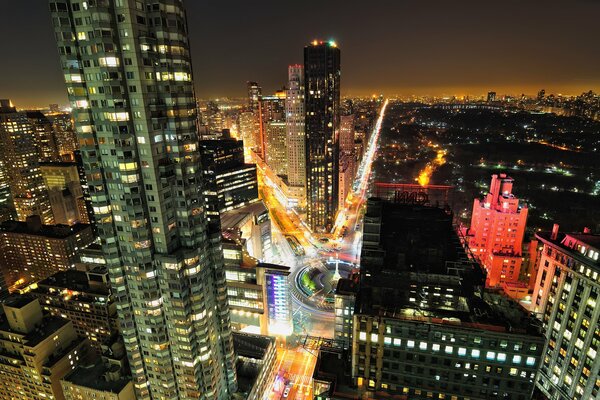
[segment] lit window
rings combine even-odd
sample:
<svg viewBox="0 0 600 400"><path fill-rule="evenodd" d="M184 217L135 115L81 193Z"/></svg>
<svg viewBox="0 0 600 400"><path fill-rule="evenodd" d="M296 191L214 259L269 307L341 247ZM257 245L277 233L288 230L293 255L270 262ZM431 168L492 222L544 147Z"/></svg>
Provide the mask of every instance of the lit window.
<svg viewBox="0 0 600 400"><path fill-rule="evenodd" d="M471 352L471 356L474 358L479 358L480 356L480 350L478 349L473 349Z"/></svg>
<svg viewBox="0 0 600 400"><path fill-rule="evenodd" d="M527 357L526 361L526 365L531 366L535 365L535 358L533 357Z"/></svg>
<svg viewBox="0 0 600 400"><path fill-rule="evenodd" d="M465 356L467 351L466 352L466 348L460 347L458 349L458 355L461 356Z"/></svg>
<svg viewBox="0 0 600 400"><path fill-rule="evenodd" d="M427 350L427 343L425 342L420 342L419 347L420 350Z"/></svg>
<svg viewBox="0 0 600 400"><path fill-rule="evenodd" d="M432 346L432 350L438 352L436 351L440 351L440 345L438 344L433 344Z"/></svg>
<svg viewBox="0 0 600 400"><path fill-rule="evenodd" d="M407 347L410 348L414 348L415 344L416 343L412 340L408 340L407 343Z"/></svg>
<svg viewBox="0 0 600 400"><path fill-rule="evenodd" d="M513 358L512 362L516 364L520 364L522 360L522 357L519 355L514 355Z"/></svg>
<svg viewBox="0 0 600 400"><path fill-rule="evenodd" d="M359 335L359 340L364 341L366 341L366 333L364 332L360 332Z"/></svg>
<svg viewBox="0 0 600 400"><path fill-rule="evenodd" d="M490 360L494 360L496 356L495 352L489 351L486 354L486 359Z"/></svg>
<svg viewBox="0 0 600 400"><path fill-rule="evenodd" d="M376 342L374 343L378 342L378 334L376 334L372 333L371 336L371 342Z"/></svg>
<svg viewBox="0 0 600 400"><path fill-rule="evenodd" d="M506 354L504 353L498 353L497 358L497 360L501 362L505 362L506 360Z"/></svg>
<svg viewBox="0 0 600 400"><path fill-rule="evenodd" d="M116 67L119 65L119 61L117 57L100 57L99 60L99 62L101 66L110 67Z"/></svg>
<svg viewBox="0 0 600 400"><path fill-rule="evenodd" d="M446 346L445 349L445 353L450 354L452 354L453 350L453 346Z"/></svg>

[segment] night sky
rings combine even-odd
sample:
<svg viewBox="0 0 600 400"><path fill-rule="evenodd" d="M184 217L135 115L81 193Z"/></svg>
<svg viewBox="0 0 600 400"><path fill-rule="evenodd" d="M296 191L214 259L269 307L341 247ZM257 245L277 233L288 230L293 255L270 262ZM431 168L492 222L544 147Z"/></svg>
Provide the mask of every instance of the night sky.
<svg viewBox="0 0 600 400"><path fill-rule="evenodd" d="M288 64L302 62L302 47L314 38L335 39L342 51L342 93L348 95L361 95L382 92L386 94L481 95L489 90L513 94L533 94L543 87L548 92L576 94L589 89L600 91L600 1L592 0L364 0L271 0L259 1L237 0L186 0L198 97L244 96L246 80L257 80L268 93L285 84ZM46 0L0 0L2 7L0 14L0 98L11 98L18 107L44 106L50 103L67 103Z"/></svg>

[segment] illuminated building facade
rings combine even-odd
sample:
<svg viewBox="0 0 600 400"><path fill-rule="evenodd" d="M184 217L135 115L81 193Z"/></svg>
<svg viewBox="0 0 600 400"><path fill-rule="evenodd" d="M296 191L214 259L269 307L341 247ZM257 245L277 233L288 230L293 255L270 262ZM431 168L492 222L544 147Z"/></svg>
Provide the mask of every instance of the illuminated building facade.
<svg viewBox="0 0 600 400"><path fill-rule="evenodd" d="M379 199L369 199L364 224L364 238L361 256L360 283L354 308L352 332L352 375L360 392L372 395L381 392L413 399L438 398L483 399L492 398L531 399L544 341L538 325L520 305L501 292L484 288L484 274L479 265L468 258L452 225L452 215L445 210L434 207L386 202Z"/></svg>
<svg viewBox="0 0 600 400"><path fill-rule="evenodd" d="M54 131L54 136L59 154L61 158L71 160L75 151L79 148L70 113L60 112L54 111L46 114L46 116L52 123Z"/></svg>
<svg viewBox="0 0 600 400"><path fill-rule="evenodd" d="M489 192L483 200L475 199L473 207L471 223L467 233L469 247L488 272L486 286L491 287L497 287L504 283L510 283L518 281L522 260L522 243L525 231L528 209L525 204L520 204L519 199L512 194L513 179L504 174L493 174Z"/></svg>
<svg viewBox="0 0 600 400"><path fill-rule="evenodd" d="M220 217L221 227L224 234L232 234L242 240L250 256L263 261L270 260L272 256L272 236L271 223L269 211L263 201L259 200L247 205L221 213Z"/></svg>
<svg viewBox="0 0 600 400"><path fill-rule="evenodd" d="M200 141L200 153L205 182L204 189L205 200L208 206L207 214L210 220L216 220L219 214L249 204L258 200L258 191L257 172L255 164L245 164L244 159L244 142L229 138L221 139Z"/></svg>
<svg viewBox="0 0 600 400"><path fill-rule="evenodd" d="M9 170L3 157L0 157L0 222L3 222L7 220L16 219L16 212L13 201L11 193Z"/></svg>
<svg viewBox="0 0 600 400"><path fill-rule="evenodd" d="M77 164L69 162L44 162L40 164L40 169L46 185L55 223L60 224L71 224L78 222L89 224L90 220L82 185Z"/></svg>
<svg viewBox="0 0 600 400"><path fill-rule="evenodd" d="M231 234L224 234L226 238L223 243L229 302L232 312L232 327L237 331L274 335L291 335L293 328L291 301L288 283L288 277L290 272L288 267L272 264L262 263L248 253L239 237Z"/></svg>
<svg viewBox="0 0 600 400"><path fill-rule="evenodd" d="M33 128L34 134L34 141L38 154L38 161L58 161L60 158L56 139L53 124L41 111L26 111L25 113Z"/></svg>
<svg viewBox="0 0 600 400"><path fill-rule="evenodd" d="M49 2L62 68L71 104L99 234L116 302L123 337L138 399L168 399L229 398L236 388L235 368L225 278L219 232L209 231L206 218L195 99L185 10L181 1L159 0L124 0L87 2L59 0Z"/></svg>
<svg viewBox="0 0 600 400"><path fill-rule="evenodd" d="M16 284L20 286L44 279L57 272L72 268L78 260L78 251L90 244L95 239L90 226L86 224L62 225L42 225L38 216L31 216L26 222L14 221L6 221L0 225L0 262L6 283L10 287Z"/></svg>
<svg viewBox="0 0 600 400"><path fill-rule="evenodd" d="M277 373L277 343L275 337L260 335L234 332L233 337L235 350L237 357L237 368L238 374L247 383L245 388L240 383L240 391L246 394L245 400L261 400L268 396L273 390L273 383Z"/></svg>
<svg viewBox="0 0 600 400"><path fill-rule="evenodd" d="M223 115L218 106L215 102L210 101L206 104L206 108L202 115L203 122L208 126L209 133L221 132L224 127L223 120Z"/></svg>
<svg viewBox="0 0 600 400"><path fill-rule="evenodd" d="M298 201L302 203L305 195L306 175L305 134L304 93L304 71L302 65L290 65L288 68L288 85L285 104L286 110L285 115L287 135L286 143L287 145L287 178L290 186L299 188L300 195Z"/></svg>
<svg viewBox="0 0 600 400"><path fill-rule="evenodd" d="M243 142L246 149L253 149L257 146L256 139L257 139L255 131L256 131L256 118L253 112L246 111L239 114L239 126L241 138Z"/></svg>
<svg viewBox="0 0 600 400"><path fill-rule="evenodd" d="M348 349L352 342L352 332L354 308L359 285L351 279L342 278L337 282L334 298L335 319L334 334L334 339L343 344L343 349Z"/></svg>
<svg viewBox="0 0 600 400"><path fill-rule="evenodd" d="M0 100L0 144L0 156L8 178L15 209L19 220L24 221L29 215L39 215L45 224L50 224L54 222L48 197L38 163L38 153L35 138L36 133L34 128L27 117L26 113L17 111L9 100Z"/></svg>
<svg viewBox="0 0 600 400"><path fill-rule="evenodd" d="M247 81L248 99L248 110L253 114L253 123L252 136L253 138L247 145L262 157L264 157L263 152L264 139L262 111L262 106L261 102L262 96L262 89L257 82Z"/></svg>
<svg viewBox="0 0 600 400"><path fill-rule="evenodd" d="M338 177L339 181L338 188L338 196L340 204L339 203L340 208L344 206L346 198L351 191L353 182L356 175L356 161L353 155L344 155L340 157L339 166L339 172Z"/></svg>
<svg viewBox="0 0 600 400"><path fill-rule="evenodd" d="M355 127L354 128L355 116L352 114L348 115L342 115L340 118L340 129L339 144L340 154L350 154L354 153Z"/></svg>
<svg viewBox="0 0 600 400"><path fill-rule="evenodd" d="M4 317L0 319L0 352L2 361L0 365L0 400L35 400L48 399L65 400L60 380L66 375L76 368L86 357L86 339L78 337L71 321L60 317L44 315L37 299L27 296L12 296L3 303Z"/></svg>
<svg viewBox="0 0 600 400"><path fill-rule="evenodd" d="M118 325L116 304L110 286L107 269L103 267L97 267L86 271L73 269L58 272L43 280L36 283L28 293L38 299L43 309L50 315L69 319L73 324L76 331L79 336L88 338L91 346L96 350L97 354L101 354L103 344L107 344L118 335Z"/></svg>
<svg viewBox="0 0 600 400"><path fill-rule="evenodd" d="M321 232L330 231L333 226L338 208L339 140L340 110L340 49L332 42L323 42L315 41L304 48L305 118L306 189L307 215L308 224L312 230Z"/></svg>
<svg viewBox="0 0 600 400"><path fill-rule="evenodd" d="M287 155L286 138L286 123L281 121L270 121L265 123L266 151L266 162L275 174L281 176L287 176L287 173L289 162Z"/></svg>
<svg viewBox="0 0 600 400"><path fill-rule="evenodd" d="M600 366L600 359L596 356L600 349L600 310L598 306L600 290L600 236L589 233L561 233L556 224L552 232L540 232L535 235L543 246L539 260L539 266L533 300L534 311L539 314L546 332L546 344L538 377L537 386L549 400L576 399L580 400L597 398L600 394L600 379L598 373Z"/></svg>

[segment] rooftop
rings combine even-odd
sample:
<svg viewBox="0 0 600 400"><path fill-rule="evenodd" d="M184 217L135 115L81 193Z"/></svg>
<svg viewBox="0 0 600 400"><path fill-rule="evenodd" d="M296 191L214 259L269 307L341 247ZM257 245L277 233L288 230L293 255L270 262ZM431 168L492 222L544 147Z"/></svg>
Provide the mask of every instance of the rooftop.
<svg viewBox="0 0 600 400"><path fill-rule="evenodd" d="M589 233L570 233L556 232L555 238L551 232L538 232L534 235L543 242L551 245L557 248L586 265L590 266L594 266L600 269L600 235Z"/></svg>
<svg viewBox="0 0 600 400"><path fill-rule="evenodd" d="M119 393L131 380L128 378L120 376L119 368L114 365L114 369L110 370L100 361L99 361L91 365L82 365L76 368L73 372L66 376L63 380L79 386L106 392ZM107 373L116 378L107 380Z"/></svg>
<svg viewBox="0 0 600 400"><path fill-rule="evenodd" d="M221 221L222 229L224 230L238 227L245 222L248 218L268 212L267 208L263 201L254 201L254 202L239 208L221 213Z"/></svg>
<svg viewBox="0 0 600 400"><path fill-rule="evenodd" d="M486 281L482 268L470 259L453 226L452 214L444 209L433 206L395 203L373 198L369 200L363 228L363 244L361 260L361 283L369 282L370 286L387 285L394 276L400 277L409 273L447 275L459 270L462 279L467 280L476 286L481 286Z"/></svg>
<svg viewBox="0 0 600 400"><path fill-rule="evenodd" d="M21 308L36 300L36 299L30 296L9 296L4 302L5 305L9 307L16 308L20 309Z"/></svg>
<svg viewBox="0 0 600 400"><path fill-rule="evenodd" d="M239 356L257 359L262 359L265 357L270 346L274 345L275 341L275 338L268 336L236 332L232 332L232 335L235 353Z"/></svg>
<svg viewBox="0 0 600 400"><path fill-rule="evenodd" d="M77 163L73 162L59 161L61 162L39 162L39 166L42 167L77 167Z"/></svg>
<svg viewBox="0 0 600 400"><path fill-rule="evenodd" d="M354 313L381 316L432 323L449 323L461 326L502 332L539 334L539 326L520 305L498 291L484 290L485 274L481 267L468 256L452 224L452 215L442 209L425 205L402 204L370 199L365 217L363 248L361 258L361 279Z"/></svg>
<svg viewBox="0 0 600 400"><path fill-rule="evenodd" d="M10 220L3 222L0 226L0 233L2 232L18 234L22 234L47 237L47 238L64 239L81 232L87 229L91 229L89 224L78 223L70 226L68 225L43 225L35 226L26 222Z"/></svg>
<svg viewBox="0 0 600 400"><path fill-rule="evenodd" d="M52 335L61 328L67 324L72 322L68 320L60 317L44 316L43 321L40 325L36 326L32 332L25 334L23 341L25 346L30 347L35 347ZM9 325L8 321L4 320L0 325L0 331L9 332L13 332ZM15 332L19 336L23 335L22 333Z"/></svg>
<svg viewBox="0 0 600 400"><path fill-rule="evenodd" d="M70 269L65 271L60 271L37 283L37 288L31 290L33 294L51 294L58 295L59 293L51 289L56 289L60 290L65 289L70 291L79 292L74 298L78 298L79 296L88 297L83 294L91 295L108 296L109 294L109 289L105 285L96 283L95 285L91 285L86 272L84 271ZM106 273L106 270L101 268L101 273Z"/></svg>

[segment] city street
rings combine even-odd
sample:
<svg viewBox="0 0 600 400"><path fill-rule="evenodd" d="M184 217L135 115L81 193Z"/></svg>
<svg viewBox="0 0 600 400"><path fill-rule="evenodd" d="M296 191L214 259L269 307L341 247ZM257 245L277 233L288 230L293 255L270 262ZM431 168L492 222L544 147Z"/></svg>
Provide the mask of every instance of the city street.
<svg viewBox="0 0 600 400"><path fill-rule="evenodd" d="M256 154L251 154L252 161L258 165L259 193L270 212L272 223L273 261L291 267L290 281L293 305L294 330L297 339L307 336L333 338L333 306L324 303L328 293L316 292L309 296L299 287L300 275L308 270L321 271L327 276L327 264L331 269L338 259L346 267L356 267L359 260L362 232L362 214L370 183L372 163L376 156L381 127L388 103L387 99L381 107L378 119L371 135L350 194L339 211L332 234L314 236L296 213L281 203L282 195L276 184L277 178L266 164ZM301 345L288 344L289 349L281 346L278 350L278 376L268 399L312 399L312 376L316 362L316 352L306 349ZM291 235L302 246L304 255L297 255L288 239ZM326 283L325 287L331 290L331 286ZM284 396L287 387L288 393Z"/></svg>

